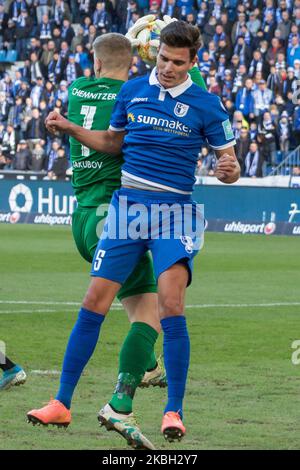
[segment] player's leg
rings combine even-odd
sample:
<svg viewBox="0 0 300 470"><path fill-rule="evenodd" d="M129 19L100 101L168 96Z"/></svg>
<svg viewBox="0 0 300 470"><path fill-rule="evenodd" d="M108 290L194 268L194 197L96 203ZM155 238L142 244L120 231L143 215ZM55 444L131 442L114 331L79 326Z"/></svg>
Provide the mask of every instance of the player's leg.
<svg viewBox="0 0 300 470"><path fill-rule="evenodd" d="M0 349L0 368L3 372L2 376L0 379L0 390L8 389L10 387L14 385L20 385L25 383L26 379L26 375L25 371L21 367L10 360Z"/></svg>
<svg viewBox="0 0 300 470"><path fill-rule="evenodd" d="M158 281L158 298L162 329L164 334L164 359L166 368L168 385L168 402L166 407L162 425L162 431L166 439L170 440L179 439L186 433L182 421L183 412L182 412L185 387L189 365L190 345L184 309L184 300L186 287L191 283L193 259L201 247L203 242L204 220L202 214L192 208L189 214L193 217L199 217L199 221L197 233L194 237L188 236L179 236L173 231L173 238L152 240L149 244L153 257L155 271Z"/></svg>
<svg viewBox="0 0 300 470"><path fill-rule="evenodd" d="M161 329L158 312L157 297L157 285L153 267L153 263L148 251L142 258L132 273L121 288L117 296L122 303L128 314L131 324L131 329L129 334L132 338L135 330L135 323L145 323L153 327L159 333ZM160 357L156 358L154 348L151 353L150 358L146 372L140 384L141 387L157 386L164 387L167 385L165 372L163 363ZM133 352L135 349L135 345L133 340L132 342ZM128 342L125 341L128 347Z"/></svg>
<svg viewBox="0 0 300 470"><path fill-rule="evenodd" d="M67 346L64 358L59 390L55 400L51 400L48 405L38 410L34 409L27 414L28 420L34 424L39 423L46 425L53 424L63 426L68 426L71 421L70 407L73 394L76 386L84 368L88 362L95 349L99 337L101 326L116 294L120 287L120 284L100 277L93 277L80 309L77 321L71 333Z"/></svg>
<svg viewBox="0 0 300 470"><path fill-rule="evenodd" d="M185 292L189 277L189 273L185 264L175 264L160 275L158 280L159 296L159 310L161 318L161 323L164 334L164 359L167 373L168 387L168 401L164 411L164 416L162 426L162 432L167 440L180 439L185 433L185 428L182 423L183 413L183 402L189 365L190 353L190 343L184 311L184 304Z"/></svg>

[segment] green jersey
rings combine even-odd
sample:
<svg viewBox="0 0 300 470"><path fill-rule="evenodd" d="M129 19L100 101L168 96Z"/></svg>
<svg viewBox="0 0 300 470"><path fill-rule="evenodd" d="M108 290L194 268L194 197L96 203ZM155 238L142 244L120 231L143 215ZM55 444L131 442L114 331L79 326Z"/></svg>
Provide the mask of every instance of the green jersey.
<svg viewBox="0 0 300 470"><path fill-rule="evenodd" d="M115 156L95 151L84 146L71 136L70 139L70 149L73 172L72 183L75 195L80 206L85 207L96 207L101 203L102 193L99 189L99 185L104 182L111 186L112 191L120 186L121 168L123 161L122 156ZM102 78L98 79L81 77L73 82L70 86L68 92L69 97L68 114L68 119L72 122L87 129L94 130L107 130L109 126L112 110L121 87L124 82L123 81L106 78Z"/></svg>

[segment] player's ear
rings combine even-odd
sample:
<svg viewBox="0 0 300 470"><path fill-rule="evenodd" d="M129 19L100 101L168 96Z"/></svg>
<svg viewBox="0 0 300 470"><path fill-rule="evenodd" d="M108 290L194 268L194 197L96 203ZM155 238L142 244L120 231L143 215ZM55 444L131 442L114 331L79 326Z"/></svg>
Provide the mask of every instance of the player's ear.
<svg viewBox="0 0 300 470"><path fill-rule="evenodd" d="M195 56L192 60L190 64L190 69L192 69L197 62L197 55L195 55Z"/></svg>
<svg viewBox="0 0 300 470"><path fill-rule="evenodd" d="M95 58L95 66L96 72L100 73L102 68L102 62L99 58Z"/></svg>

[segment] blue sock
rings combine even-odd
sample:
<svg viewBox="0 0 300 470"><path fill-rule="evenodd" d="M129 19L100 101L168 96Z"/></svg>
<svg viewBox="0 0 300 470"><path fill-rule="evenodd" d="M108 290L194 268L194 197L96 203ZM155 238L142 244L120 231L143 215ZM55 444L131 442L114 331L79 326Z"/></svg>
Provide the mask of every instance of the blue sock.
<svg viewBox="0 0 300 470"><path fill-rule="evenodd" d="M105 317L104 315L95 313L81 307L78 318L70 336L64 357L63 366L60 382L60 387L56 399L60 401L68 408L70 408L73 393L83 370L92 355L98 340L101 325Z"/></svg>
<svg viewBox="0 0 300 470"><path fill-rule="evenodd" d="M164 412L172 411L179 412L182 419L183 413L182 408L186 382L189 365L190 351L190 342L186 322L186 318L183 316L173 316L161 320L161 323L164 334L164 360L167 374L168 388L168 402Z"/></svg>

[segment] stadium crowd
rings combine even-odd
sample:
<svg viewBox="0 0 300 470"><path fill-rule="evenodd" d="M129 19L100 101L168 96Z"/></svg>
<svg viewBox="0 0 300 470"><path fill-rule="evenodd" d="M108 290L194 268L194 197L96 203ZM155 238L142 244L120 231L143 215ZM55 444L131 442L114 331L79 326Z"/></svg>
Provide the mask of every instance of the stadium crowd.
<svg viewBox="0 0 300 470"><path fill-rule="evenodd" d="M0 0L0 169L44 171L47 178L64 179L68 166L69 148L67 138L54 138L46 133L43 121L50 110L57 110L66 115L68 103L68 85L78 77L92 75L92 43L97 36L110 31L124 33L144 14L153 13L159 17L167 14L198 26L202 34L203 43L198 55L198 65L209 91L220 96L229 113L237 143L236 152L244 176L257 177L264 176L284 158L289 151L300 144L300 92L298 100L297 87L300 77L300 0L212 0L101 0ZM196 175L213 175L215 157L210 148L204 147L200 153ZM130 78L146 73L148 67L137 57L133 57Z"/></svg>

